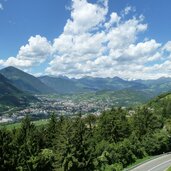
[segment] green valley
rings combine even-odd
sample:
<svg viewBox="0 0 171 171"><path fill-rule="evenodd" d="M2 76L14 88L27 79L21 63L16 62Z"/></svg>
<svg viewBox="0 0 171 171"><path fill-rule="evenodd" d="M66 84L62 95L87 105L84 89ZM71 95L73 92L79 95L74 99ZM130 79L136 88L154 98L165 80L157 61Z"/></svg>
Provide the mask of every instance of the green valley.
<svg viewBox="0 0 171 171"><path fill-rule="evenodd" d="M170 143L171 139L171 114L167 113L168 104L171 102L171 94L169 93L158 96L146 104L137 106L130 108L124 108L116 107L103 111L99 116L90 114L85 116L80 114L73 116L60 116L53 113L48 121L31 122L31 121L28 115L22 120L21 124L11 125L7 125L0 128L0 150L4 149L0 159L1 164L0 166L1 170L5 170L9 168L13 168L13 170L23 169L24 170L43 170L48 168L48 170L72 171L98 171L121 171L128 166L147 159L151 156L162 154L170 151L171 147ZM6 157L10 155L11 157Z"/></svg>

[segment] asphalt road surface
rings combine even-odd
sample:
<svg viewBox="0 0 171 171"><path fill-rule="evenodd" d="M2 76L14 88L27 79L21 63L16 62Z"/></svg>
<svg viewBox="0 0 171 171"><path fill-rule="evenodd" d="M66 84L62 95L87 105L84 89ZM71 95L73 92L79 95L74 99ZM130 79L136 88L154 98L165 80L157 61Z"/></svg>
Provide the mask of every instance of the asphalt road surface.
<svg viewBox="0 0 171 171"><path fill-rule="evenodd" d="M166 170L170 165L171 167L171 154L166 154L162 156L153 160L147 162L131 170L132 171L166 171Z"/></svg>

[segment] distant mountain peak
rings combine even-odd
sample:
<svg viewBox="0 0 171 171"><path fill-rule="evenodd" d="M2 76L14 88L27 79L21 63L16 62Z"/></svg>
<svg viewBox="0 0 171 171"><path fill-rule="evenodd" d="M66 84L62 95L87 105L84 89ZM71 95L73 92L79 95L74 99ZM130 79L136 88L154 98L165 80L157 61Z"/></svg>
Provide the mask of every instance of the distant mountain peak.
<svg viewBox="0 0 171 171"><path fill-rule="evenodd" d="M115 79L123 79L121 78L117 76L116 76L112 78Z"/></svg>
<svg viewBox="0 0 171 171"><path fill-rule="evenodd" d="M13 66L9 66L2 69L3 70L14 70L23 71Z"/></svg>
<svg viewBox="0 0 171 171"><path fill-rule="evenodd" d="M164 76L157 79L158 80L163 80L170 79L171 81L171 77L166 77Z"/></svg>
<svg viewBox="0 0 171 171"><path fill-rule="evenodd" d="M5 68L10 68L19 69L13 66L8 66Z"/></svg>
<svg viewBox="0 0 171 171"><path fill-rule="evenodd" d="M56 75L44 75L37 77L40 78L55 78L66 79L70 79L66 76L62 75L54 76Z"/></svg>
<svg viewBox="0 0 171 171"><path fill-rule="evenodd" d="M46 93L53 92L53 90L43 83L37 78L32 75L25 72L19 69L12 66L8 66L10 67L2 68L4 69L0 70L0 73L4 76L16 87L20 90L27 92L34 93Z"/></svg>
<svg viewBox="0 0 171 171"><path fill-rule="evenodd" d="M69 79L67 76L63 75L60 75L56 76L56 78Z"/></svg>

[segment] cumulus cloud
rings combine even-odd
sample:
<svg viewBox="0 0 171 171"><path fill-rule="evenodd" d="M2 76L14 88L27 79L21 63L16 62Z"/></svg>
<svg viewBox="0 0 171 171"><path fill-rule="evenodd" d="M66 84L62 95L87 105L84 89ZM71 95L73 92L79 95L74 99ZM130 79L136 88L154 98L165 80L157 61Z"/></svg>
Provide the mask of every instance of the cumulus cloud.
<svg viewBox="0 0 171 171"><path fill-rule="evenodd" d="M109 21L106 16L108 11L107 1L103 1L103 4L92 4L85 0L84 1L78 0L73 0L72 8L71 13L71 19L68 20L64 28L64 32L60 36L54 40L53 46L53 50L54 58L49 64L50 65L46 70L47 73L54 75L66 75L70 77L81 77L86 75L90 76L107 77L112 77L116 75L126 77L122 71L129 67L126 65L131 65L131 61L135 63L144 63L144 60L147 60L149 56L147 55L155 55L155 50L161 46L154 40L143 42L137 42L138 36L141 33L147 30L148 25L144 22L144 18L141 14L138 18L134 17L124 21L123 17L115 12L111 12ZM133 9L129 7L129 9L125 9L127 12Z"/></svg>
<svg viewBox="0 0 171 171"><path fill-rule="evenodd" d="M121 18L122 17L118 16L119 15L115 12L112 12L111 16L110 14L110 21L105 23L105 27L107 28L111 28L109 27L113 26L113 24L118 24Z"/></svg>
<svg viewBox="0 0 171 171"><path fill-rule="evenodd" d="M128 15L130 12L135 12L136 11L135 7L129 6L127 6L122 12L122 16Z"/></svg>
<svg viewBox="0 0 171 171"><path fill-rule="evenodd" d="M171 52L171 41L169 41L164 45L163 50L165 50L169 52Z"/></svg>
<svg viewBox="0 0 171 171"><path fill-rule="evenodd" d="M1 60L0 61L0 65L3 65L3 62L5 61Z"/></svg>
<svg viewBox="0 0 171 171"><path fill-rule="evenodd" d="M48 57L50 56L49 66L46 68L45 73L52 75L65 75L71 77L77 77L77 78L85 76L102 77L110 77L119 76L123 78L134 79L142 78L145 79L157 78L161 76L169 76L171 73L171 40L164 44L158 42L153 38L146 38L142 39L142 34L148 29L148 25L145 21L145 16L136 14L131 17L129 14L137 12L134 7L128 6L120 13L114 11L111 13L108 12L108 0L97 1L97 3L91 3L86 0L72 0L72 5L70 9L71 13L70 17L66 22L63 32L56 38L54 38L53 42L49 42L46 38L38 35L30 38L27 45L21 47L16 57L11 57L4 61L0 60L0 64L5 66L12 65L19 67L27 68L35 66L47 61Z"/></svg>
<svg viewBox="0 0 171 171"><path fill-rule="evenodd" d="M0 10L3 10L4 9L2 4L0 2Z"/></svg>
<svg viewBox="0 0 171 171"><path fill-rule="evenodd" d="M96 29L96 26L101 24L105 19L105 17L108 11L107 2L107 0L103 0L105 1L103 3L93 4L87 2L87 0L72 0L71 17L67 22L64 28L65 35L66 34L78 34Z"/></svg>
<svg viewBox="0 0 171 171"><path fill-rule="evenodd" d="M21 46L21 47L16 57L10 57L5 61L3 61L3 65L6 66L15 66L21 68L26 68L41 64L42 63L50 56L51 52L51 45L47 40L45 37L41 37L40 35L36 35L35 37L30 37L27 44L25 46Z"/></svg>
<svg viewBox="0 0 171 171"><path fill-rule="evenodd" d="M151 41L142 42L135 44L137 45L133 44L130 44L127 49L124 50L123 55L123 56L125 60L126 61L130 62L130 60L137 64L140 63L140 64L147 63L149 59L151 61L156 59L159 57L156 54L157 49L161 46L161 44L156 42L155 40L149 40ZM152 56L153 56L152 58L148 58ZM122 57L121 58L122 60Z"/></svg>

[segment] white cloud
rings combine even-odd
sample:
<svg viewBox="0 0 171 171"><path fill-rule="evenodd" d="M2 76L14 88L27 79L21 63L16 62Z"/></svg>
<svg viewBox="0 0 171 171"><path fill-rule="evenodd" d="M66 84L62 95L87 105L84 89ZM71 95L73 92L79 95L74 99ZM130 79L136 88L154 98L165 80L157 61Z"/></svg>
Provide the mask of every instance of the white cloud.
<svg viewBox="0 0 171 171"><path fill-rule="evenodd" d="M10 57L5 61L3 61L3 65L6 66L15 66L20 68L24 68L31 67L35 65L38 65L44 62L51 53L51 46L50 44L45 37L42 37L38 35L34 36L36 37L30 37L27 44L26 45L21 47L16 57Z"/></svg>
<svg viewBox="0 0 171 171"><path fill-rule="evenodd" d="M21 68L23 67L23 68L27 67L25 68L32 66L32 64L31 60L24 60L13 57L9 57L6 61L3 62L3 65L6 66L13 66Z"/></svg>
<svg viewBox="0 0 171 171"><path fill-rule="evenodd" d="M34 36L36 37L29 37L31 38L27 41L30 42L26 45L21 47L17 56L18 59L25 60L31 60L33 64L34 63L40 63L44 62L49 55L50 55L51 51L51 46L50 44L45 37L42 37L38 35Z"/></svg>
<svg viewBox="0 0 171 171"><path fill-rule="evenodd" d="M137 39L137 35L141 32L145 31L147 28L147 24L144 24L142 23L143 21L141 17L140 18L136 18L130 19L122 23L115 27L111 28L111 29L107 35L106 35L109 42L108 47L110 50L114 50L122 48L125 48L129 46L130 44L135 43L135 42Z"/></svg>
<svg viewBox="0 0 171 171"><path fill-rule="evenodd" d="M139 47L141 49L139 46L151 46L151 51L147 52L146 53L147 49L141 52L148 56L148 52L152 54L152 49L155 48L155 42L158 48L158 44L152 39L149 44L147 41L141 44L136 44L138 34L145 31L147 29L147 25L144 21L144 17L142 16L124 21L116 12L111 13L109 21L107 21L106 17L106 13L108 10L107 4L101 6L98 4L89 4L86 0L82 1L75 0L73 3L71 14L72 21L69 19L66 24L64 31L59 37L54 40L53 49L54 59L48 64L50 65L46 70L46 72L52 75L66 75L70 77L81 77L87 75L89 76L112 77L118 74L120 75L121 66L124 61L126 57L125 55L129 55L130 60L134 60ZM93 20L92 22L88 22L90 17L88 16L92 16ZM129 54L131 50L134 51L134 55ZM87 9L89 6L91 10L82 10L82 8ZM68 26L68 22L70 26L70 32L67 28ZM95 17L91 14L96 13ZM97 13L94 11L101 11ZM83 16L80 12L85 14ZM84 24L84 30L82 28ZM131 49L130 45L132 45L132 49Z"/></svg>
<svg viewBox="0 0 171 171"><path fill-rule="evenodd" d="M2 4L0 2L0 10L4 10L4 8Z"/></svg>
<svg viewBox="0 0 171 171"><path fill-rule="evenodd" d="M97 28L96 27L96 26L101 24L105 19L105 17L108 11L107 2L107 0L104 0L104 3L100 4L92 4L87 2L87 0L72 0L73 3L71 13L71 19L68 19L68 20L64 28L64 33L67 34L78 34L89 31Z"/></svg>
<svg viewBox="0 0 171 171"><path fill-rule="evenodd" d="M130 46L123 52L123 56L126 58L124 59L130 62L130 60L134 61L134 63L147 63L150 58L150 61L154 60L159 57L158 56L158 54L156 57L156 53L157 49L162 45L158 43L154 40L149 40L151 41L141 42L139 43L135 45L135 44L128 45ZM154 57L151 57L152 56Z"/></svg>
<svg viewBox="0 0 171 171"><path fill-rule="evenodd" d="M123 17L125 15L127 15L131 12L135 12L136 11L135 7L129 6L127 6L122 12Z"/></svg>
<svg viewBox="0 0 171 171"><path fill-rule="evenodd" d="M171 52L171 41L169 41L164 45L163 50L165 50L169 52Z"/></svg>
<svg viewBox="0 0 171 171"><path fill-rule="evenodd" d="M46 38L38 35L30 38L27 45L21 47L16 57L11 57L4 61L0 60L0 64L5 66L12 65L19 67L26 68L33 67L49 60L49 66L45 69L46 74L55 75L65 75L71 77L96 76L99 77L111 77L118 76L123 78L134 79L143 78L141 79L156 78L163 76L167 76L171 74L171 41L168 41L165 45L158 42L153 38L142 38L142 34L148 29L148 25L145 21L145 17L142 15L138 16L137 13L135 16L128 18L128 14L135 12L135 7L127 6L120 14L115 12L108 14L108 0L102 0L93 4L88 2L88 0L72 0L71 15L67 21L63 33L54 39L53 43L48 42Z"/></svg>
<svg viewBox="0 0 171 171"><path fill-rule="evenodd" d="M105 27L108 28L112 27L114 23L115 24L118 24L121 19L120 15L119 17L118 14L115 12L113 12L110 16L110 21L106 23L105 22Z"/></svg>
<svg viewBox="0 0 171 171"><path fill-rule="evenodd" d="M3 65L4 61L2 60L0 60L0 66Z"/></svg>

